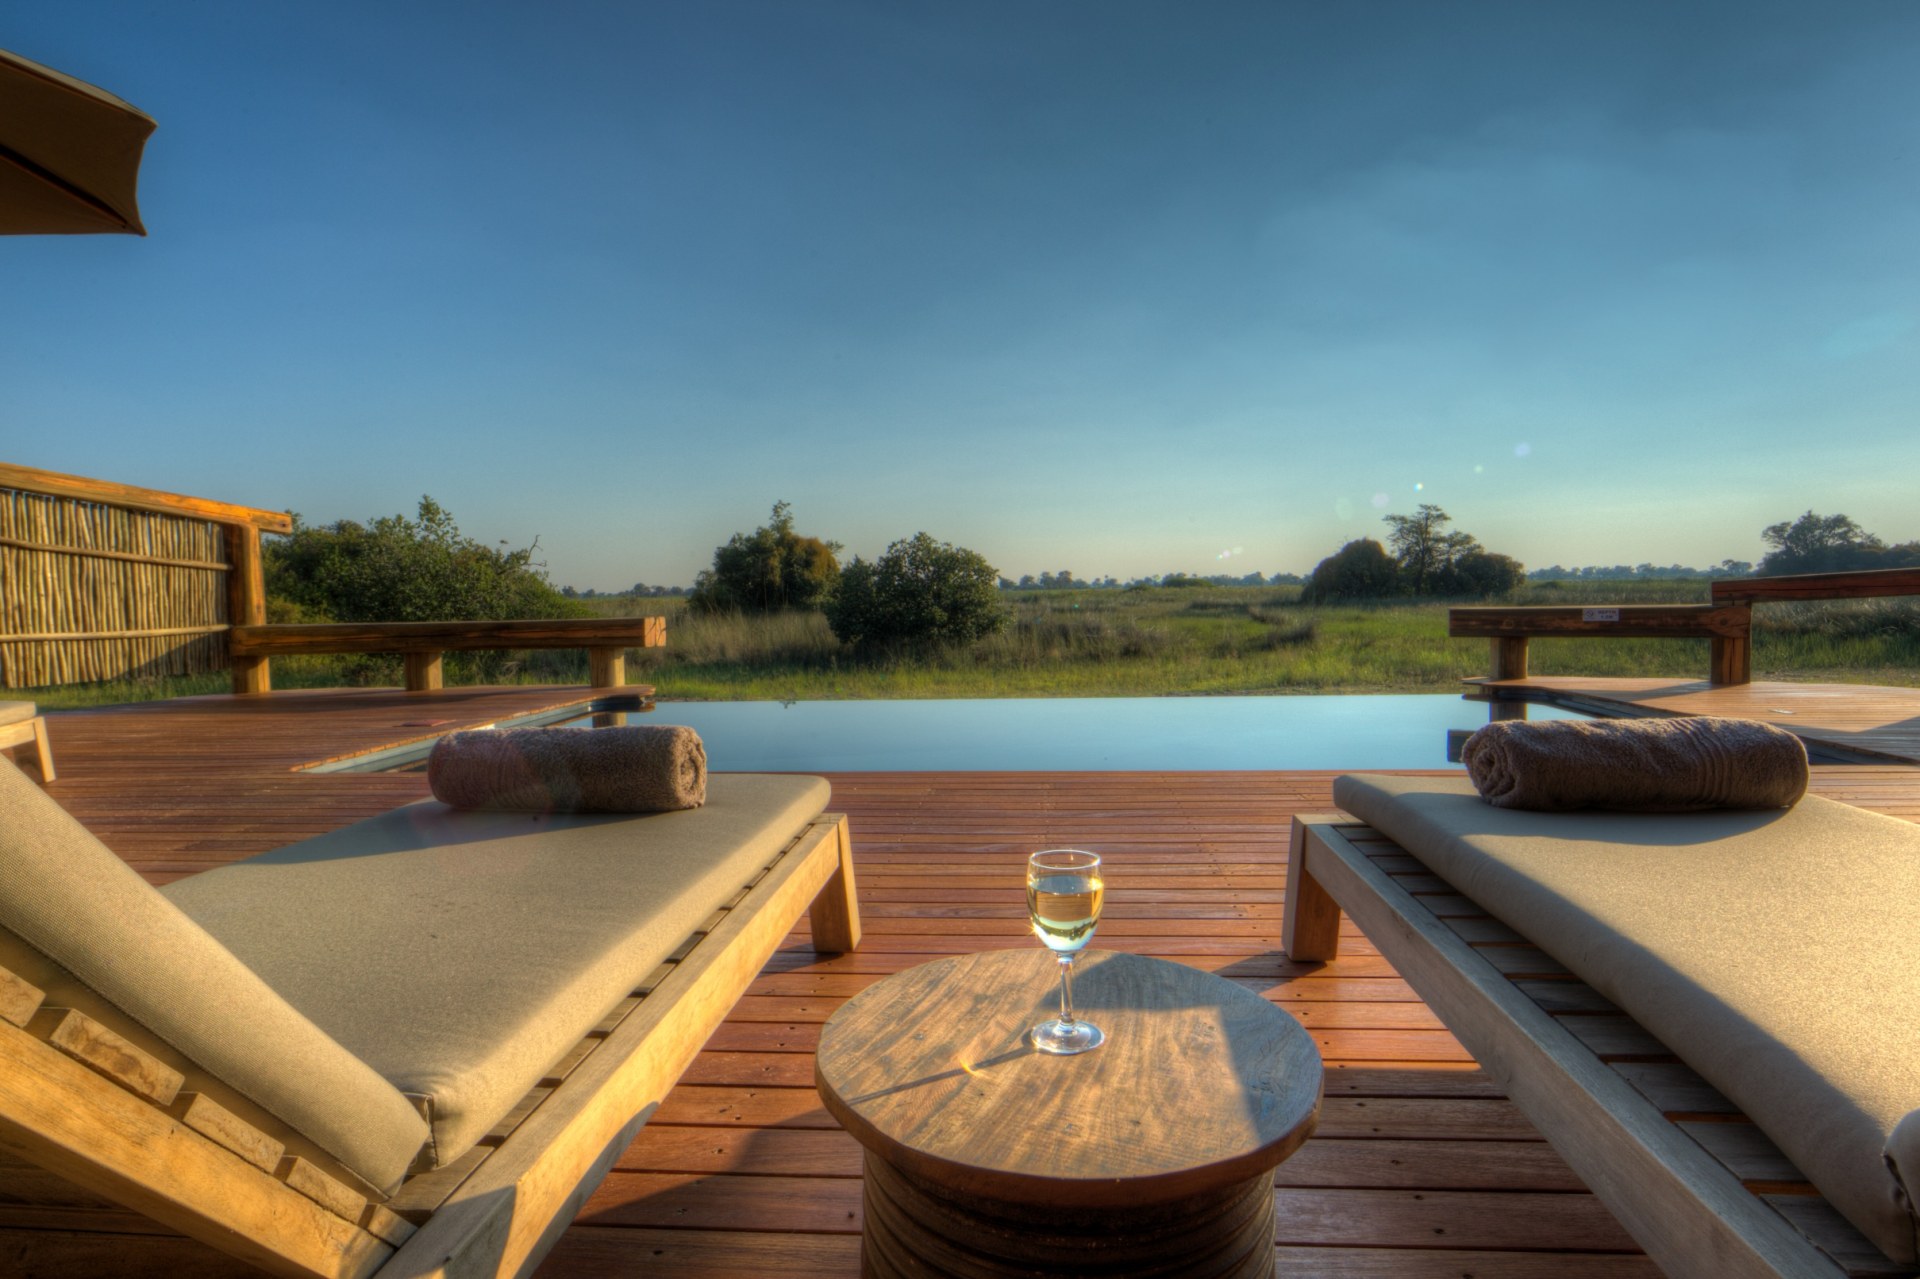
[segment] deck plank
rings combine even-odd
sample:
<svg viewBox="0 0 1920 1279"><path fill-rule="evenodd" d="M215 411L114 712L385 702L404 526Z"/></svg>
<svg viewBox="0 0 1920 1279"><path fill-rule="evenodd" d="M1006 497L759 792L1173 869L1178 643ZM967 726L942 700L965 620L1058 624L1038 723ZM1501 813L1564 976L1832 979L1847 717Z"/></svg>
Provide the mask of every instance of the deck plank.
<svg viewBox="0 0 1920 1279"><path fill-rule="evenodd" d="M1301 1020L1327 1056L1326 1099L1318 1135L1279 1171L1281 1272L1331 1276L1642 1279L1657 1273L1385 961L1355 932L1334 964L1295 964L1278 951L1289 821L1296 812L1331 810L1332 771L1299 772L832 774L836 808L850 813L867 939L858 953L828 957L813 952L804 922L787 940L538 1273L549 1279L632 1273L705 1278L754 1272L838 1277L858 1274L859 1150L819 1105L809 1056L821 1023L841 1002L888 974L931 958L1029 943L1020 884L1026 853L1053 844L1085 844L1107 854L1109 913L1095 944L1192 964L1255 990ZM459 688L428 694L350 690L202 698L49 717L61 775L48 792L150 880L161 883L344 825L426 794L421 774L306 774L298 766L585 697L585 689ZM0 1244L28 1255L113 1260L101 1273L158 1273L193 1250L154 1233L85 1236L67 1219L23 1226L15 1213ZM1920 768L1878 764L1815 769L1815 792L1920 820ZM1627 690L1650 705L1691 694L1667 687ZM1850 728L1864 739L1899 728L1861 721ZM1670 1068L1622 1064L1645 1075Z"/></svg>

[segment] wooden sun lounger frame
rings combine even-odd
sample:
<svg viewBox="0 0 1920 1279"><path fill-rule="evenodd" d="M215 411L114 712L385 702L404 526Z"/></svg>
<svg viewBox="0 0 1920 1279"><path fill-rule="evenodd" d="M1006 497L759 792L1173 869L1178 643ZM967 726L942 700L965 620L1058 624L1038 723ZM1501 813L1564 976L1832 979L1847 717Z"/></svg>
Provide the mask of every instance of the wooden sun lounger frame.
<svg viewBox="0 0 1920 1279"><path fill-rule="evenodd" d="M1741 1155L1712 1145L1716 1129L1730 1131L1743 1116L1703 1080L1679 1063L1616 1069L1608 1059L1658 1062L1671 1052L1583 983L1436 877L1383 835L1342 815L1298 815L1293 824L1285 905L1283 947L1296 962L1336 958L1343 909L1652 1258L1674 1279L1756 1277L1805 1279L1912 1274L1885 1258L1827 1204L1756 1130L1741 1124L1750 1148ZM1738 1166L1758 1144L1766 1161L1791 1173L1783 1186L1776 1177L1744 1177L1720 1157ZM1603 1033L1581 1038L1570 1028L1584 1019ZM1603 1017L1555 1016L1555 1011L1599 1012Z"/></svg>
<svg viewBox="0 0 1920 1279"><path fill-rule="evenodd" d="M806 910L816 950L854 950L861 938L847 818L825 813L814 820L748 885L572 1051L477 1149L450 1166L409 1179L388 1204L378 1206L303 1160L285 1156L278 1142L197 1095L179 1093L179 1075L76 1011L44 1008L39 991L0 969L0 1145L68 1180L267 1271L307 1279L404 1279L528 1274L538 1263ZM13 1231L9 1246L32 1232Z"/></svg>

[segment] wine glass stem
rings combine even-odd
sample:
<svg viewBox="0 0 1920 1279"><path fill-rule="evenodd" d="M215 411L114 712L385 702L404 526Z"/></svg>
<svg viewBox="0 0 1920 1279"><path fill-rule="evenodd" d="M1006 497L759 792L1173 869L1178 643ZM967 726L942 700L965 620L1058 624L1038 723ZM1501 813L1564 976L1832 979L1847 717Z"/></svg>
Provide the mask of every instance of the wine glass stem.
<svg viewBox="0 0 1920 1279"><path fill-rule="evenodd" d="M1059 956L1061 979L1061 1008L1060 1019L1063 1024L1070 1027L1076 1023L1072 1005L1071 978L1074 956L1073 952L1063 952Z"/></svg>

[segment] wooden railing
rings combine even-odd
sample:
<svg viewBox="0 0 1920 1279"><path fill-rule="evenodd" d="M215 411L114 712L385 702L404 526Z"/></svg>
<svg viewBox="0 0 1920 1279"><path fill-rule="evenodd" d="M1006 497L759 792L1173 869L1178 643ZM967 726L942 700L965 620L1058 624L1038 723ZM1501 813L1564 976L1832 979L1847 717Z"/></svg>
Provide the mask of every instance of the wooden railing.
<svg viewBox="0 0 1920 1279"><path fill-rule="evenodd" d="M1498 681L1527 678L1528 642L1531 638L1581 636L1709 638L1711 685L1746 684L1752 680L1752 606L1759 602L1861 598L1920 594L1920 568L1851 572L1716 580L1709 585L1712 603L1699 605L1517 606L1456 607L1449 610L1449 636L1491 640L1490 678Z"/></svg>
<svg viewBox="0 0 1920 1279"><path fill-rule="evenodd" d="M228 668L235 693L268 693L272 656L298 654L400 653L405 656L407 689L421 691L442 688L442 653L451 650L586 648L594 687L624 686L626 648L664 646L664 617L300 625L267 625L261 534L292 532L290 515L0 462L0 688L91 682L148 673L191 674Z"/></svg>

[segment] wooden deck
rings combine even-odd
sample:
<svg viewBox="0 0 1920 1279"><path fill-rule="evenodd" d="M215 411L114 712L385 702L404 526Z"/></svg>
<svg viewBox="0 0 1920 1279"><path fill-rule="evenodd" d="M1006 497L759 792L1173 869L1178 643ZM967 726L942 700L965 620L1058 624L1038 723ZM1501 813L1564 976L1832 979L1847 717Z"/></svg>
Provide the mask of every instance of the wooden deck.
<svg viewBox="0 0 1920 1279"><path fill-rule="evenodd" d="M1847 755L1875 761L1920 763L1920 688L1765 681L1715 686L1705 681L1603 677L1532 676L1521 680L1468 680L1469 695L1553 702L1576 709L1592 709L1608 715L1702 715L1763 720L1797 733L1811 746L1824 746Z"/></svg>
<svg viewBox="0 0 1920 1279"><path fill-rule="evenodd" d="M867 939L856 954L823 960L802 931L789 939L539 1272L548 1279L639 1273L655 1276L857 1275L860 1151L824 1112L810 1081L819 1025L845 999L881 975L942 955L1029 944L1020 885L1025 854L1053 844L1083 844L1106 853L1111 884L1097 946L1169 958L1222 974L1270 998L1310 1029L1330 1068L1320 1133L1277 1174L1281 1273L1332 1276L1624 1279L1656 1274L1612 1219L1365 940L1352 931L1337 963L1298 966L1278 953L1288 826L1294 812L1330 809L1331 773L873 773L832 775L835 807L851 814ZM49 792L151 880L161 882L323 831L425 795L421 774L303 774L297 765L584 697L579 689L455 689L423 694L341 691L210 698L54 716L51 727L60 777ZM115 1237L76 1247L75 1256L106 1257L101 1274L188 1274L207 1253L119 1220ZM1920 770L1907 766L1818 767L1816 791L1920 820ZM50 1224L0 1204L0 1270L21 1232Z"/></svg>

